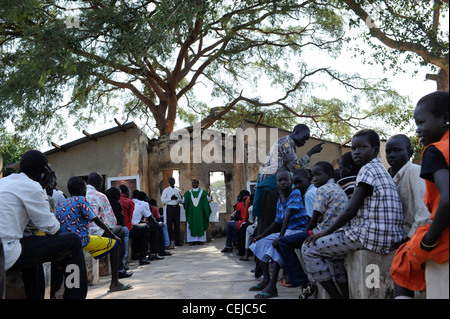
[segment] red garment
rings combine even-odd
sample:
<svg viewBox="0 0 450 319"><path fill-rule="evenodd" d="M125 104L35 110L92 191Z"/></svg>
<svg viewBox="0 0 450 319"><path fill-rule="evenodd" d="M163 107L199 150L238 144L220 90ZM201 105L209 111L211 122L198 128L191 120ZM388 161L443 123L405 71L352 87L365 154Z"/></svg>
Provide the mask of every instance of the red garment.
<svg viewBox="0 0 450 319"><path fill-rule="evenodd" d="M240 229L241 225L246 222L248 221L249 216L248 211L249 197L246 197L244 201L245 202L241 202L236 205L236 211L238 210L240 211L241 219L238 223L237 225L238 229Z"/></svg>
<svg viewBox="0 0 450 319"><path fill-rule="evenodd" d="M425 264L428 260L432 260L438 264L441 264L449 260L449 226L445 229L438 240L438 244L432 251L427 252L420 248L420 243L430 227L430 224L419 227L409 241L400 246L395 255L391 267L391 276L395 283L410 290L418 291L426 289L425 272ZM430 220L433 220L440 200L440 195L435 184L426 179L426 190L424 200L430 212ZM443 155L448 166L449 164L449 131L447 131L439 142L433 143L429 145L424 149L424 154L430 145L435 146Z"/></svg>
<svg viewBox="0 0 450 319"><path fill-rule="evenodd" d="M121 194L120 203L122 206L123 213L125 222L125 226L127 227L129 231L131 230L132 226L131 222L135 206L134 202L130 199L128 198L126 194Z"/></svg>
<svg viewBox="0 0 450 319"><path fill-rule="evenodd" d="M159 211L157 207L155 206L153 206L152 209L152 214L158 221L160 218Z"/></svg>

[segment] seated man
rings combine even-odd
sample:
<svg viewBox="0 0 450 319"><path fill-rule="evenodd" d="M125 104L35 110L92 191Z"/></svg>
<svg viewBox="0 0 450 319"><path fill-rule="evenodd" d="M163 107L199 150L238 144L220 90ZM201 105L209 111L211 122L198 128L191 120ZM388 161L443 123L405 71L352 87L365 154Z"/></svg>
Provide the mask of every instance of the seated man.
<svg viewBox="0 0 450 319"><path fill-rule="evenodd" d="M76 233L81 239L83 249L89 252L95 259L99 259L104 256L110 254L111 276L111 283L109 289L110 292L127 290L133 288L129 284L124 285L118 280L119 254L118 247L121 243L119 238L104 224L100 218L93 213L90 205L86 200L86 183L82 178L74 176L69 179L67 186L71 197L65 199L57 211L56 216L60 223L61 227L61 232ZM96 223L100 228L104 230L108 237L93 235L88 234L90 221ZM58 272L54 275L54 269L52 269L52 294L61 286L61 276L58 276Z"/></svg>
<svg viewBox="0 0 450 319"><path fill-rule="evenodd" d="M20 161L20 174L12 174L7 177L0 179L0 236L3 246L5 258L5 269L21 270L27 298L44 298L45 288L45 282L42 270L41 263L52 262L63 269L66 276L73 274L73 266L67 268L68 265L75 265L79 271L79 286L65 286L64 298L85 299L87 292L87 276L80 239L75 233L60 233L60 224L50 209L45 189L52 180L52 171L44 154L36 150L32 150L23 154ZM23 236L24 229L30 220L40 230L44 232L47 236Z"/></svg>

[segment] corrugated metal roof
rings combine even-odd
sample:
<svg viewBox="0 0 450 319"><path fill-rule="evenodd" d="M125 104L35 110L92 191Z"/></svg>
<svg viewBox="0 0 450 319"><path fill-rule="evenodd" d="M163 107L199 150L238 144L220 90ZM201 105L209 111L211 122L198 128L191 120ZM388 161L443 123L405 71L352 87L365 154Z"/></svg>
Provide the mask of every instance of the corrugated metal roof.
<svg viewBox="0 0 450 319"><path fill-rule="evenodd" d="M65 151L71 148L79 145L94 140L91 138L99 138L113 134L117 133L118 132L137 127L137 126L134 122L131 122L123 124L121 126L117 126L97 133L92 134L88 134L91 136L89 137L87 136L73 141L52 149L45 152L43 153L46 155L50 155L61 151Z"/></svg>

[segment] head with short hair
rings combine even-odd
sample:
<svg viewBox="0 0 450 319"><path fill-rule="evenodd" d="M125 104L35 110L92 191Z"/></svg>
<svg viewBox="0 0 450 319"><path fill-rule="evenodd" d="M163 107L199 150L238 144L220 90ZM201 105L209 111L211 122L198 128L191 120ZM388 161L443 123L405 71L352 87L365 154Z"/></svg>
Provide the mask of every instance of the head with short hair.
<svg viewBox="0 0 450 319"><path fill-rule="evenodd" d="M386 159L390 166L391 166L390 173L395 175L410 159L414 152L411 145L411 140L406 135L402 134L398 134L389 138L387 142L385 147Z"/></svg>
<svg viewBox="0 0 450 319"><path fill-rule="evenodd" d="M367 137L369 142L373 148L378 148L379 151L380 145L380 140L379 136L377 132L371 129L362 129L354 134L353 137L360 137L365 136Z"/></svg>
<svg viewBox="0 0 450 319"><path fill-rule="evenodd" d="M139 193L140 191L136 189L136 191L135 189L132 193L132 198L134 199L138 199Z"/></svg>
<svg viewBox="0 0 450 319"><path fill-rule="evenodd" d="M296 189L299 189L302 195L304 195L311 184L311 176L308 170L302 168L302 169L295 170L293 174L293 185L294 183Z"/></svg>
<svg viewBox="0 0 450 319"><path fill-rule="evenodd" d="M317 188L327 183L330 179L334 177L334 170L333 166L329 162L321 161L315 164L312 168L312 182Z"/></svg>
<svg viewBox="0 0 450 319"><path fill-rule="evenodd" d="M421 106L423 105L427 107L428 111L436 117L444 115L449 112L449 91L436 91L424 96L418 101L417 106Z"/></svg>
<svg viewBox="0 0 450 319"><path fill-rule="evenodd" d="M303 146L310 137L310 129L304 124L299 124L295 126L293 131L290 135L297 147L299 147Z"/></svg>
<svg viewBox="0 0 450 319"><path fill-rule="evenodd" d="M282 192L287 192L292 190L292 177L290 172L285 170L279 170L276 175L276 184L278 189Z"/></svg>
<svg viewBox="0 0 450 319"><path fill-rule="evenodd" d="M104 181L102 176L96 172L92 172L88 175L87 184L92 186L98 191L100 191L102 189L103 183Z"/></svg>
<svg viewBox="0 0 450 319"><path fill-rule="evenodd" d="M121 194L121 190L117 187L112 187L107 190L106 190L105 194L108 198L109 199L116 200L120 200Z"/></svg>
<svg viewBox="0 0 450 319"><path fill-rule="evenodd" d="M343 154L339 160L340 172L340 178L342 178L350 176L356 176L359 171L360 167L355 163L352 157L352 153L350 152L346 152L348 153Z"/></svg>
<svg viewBox="0 0 450 319"><path fill-rule="evenodd" d="M71 196L86 196L86 183L81 177L75 176L69 179L67 183L67 188Z"/></svg>
<svg viewBox="0 0 450 319"><path fill-rule="evenodd" d="M319 161L312 167L318 167L331 178L334 176L334 168L331 163L324 161Z"/></svg>
<svg viewBox="0 0 450 319"><path fill-rule="evenodd" d="M414 112L414 117L417 127L416 132L419 138L420 143L426 146L432 143L439 141L449 128L449 92L443 91L436 91L421 98L418 103Z"/></svg>
<svg viewBox="0 0 450 319"><path fill-rule="evenodd" d="M119 189L121 190L122 194L125 194L129 199L130 194L130 190L125 184L121 184L120 186L119 184Z"/></svg>
<svg viewBox="0 0 450 319"><path fill-rule="evenodd" d="M138 198L137 196L138 200L144 201L147 201L148 199L148 197L146 193L142 191L139 191Z"/></svg>
<svg viewBox="0 0 450 319"><path fill-rule="evenodd" d="M404 134L397 134L392 136L387 140L386 144L394 140L397 140L402 143L403 146L404 144L404 147L408 152L413 151L411 141L409 137ZM412 156L412 153L411 154Z"/></svg>
<svg viewBox="0 0 450 319"><path fill-rule="evenodd" d="M377 157L380 150L380 141L379 136L374 130L368 129L358 131L353 137L352 140L352 145L351 150L353 159L356 164L361 167L371 161Z"/></svg>
<svg viewBox="0 0 450 319"><path fill-rule="evenodd" d="M22 156L21 155L19 172L26 174L29 178L37 182L44 172L45 168L48 163L47 157L41 152L37 150L26 151Z"/></svg>

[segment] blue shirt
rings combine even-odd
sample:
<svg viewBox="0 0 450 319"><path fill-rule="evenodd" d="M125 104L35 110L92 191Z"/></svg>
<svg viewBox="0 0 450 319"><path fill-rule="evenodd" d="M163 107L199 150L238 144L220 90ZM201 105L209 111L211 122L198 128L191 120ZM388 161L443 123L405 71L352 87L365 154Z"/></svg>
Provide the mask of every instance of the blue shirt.
<svg viewBox="0 0 450 319"><path fill-rule="evenodd" d="M89 242L89 224L96 216L93 212L91 206L87 201L85 197L81 196L74 196L65 200L59 207L56 213L56 217L60 223L61 227L60 226L61 232L72 232L77 234L81 238L82 247L85 247Z"/></svg>
<svg viewBox="0 0 450 319"><path fill-rule="evenodd" d="M291 214L287 229L295 230L299 230L306 229L308 222L306 211L303 205L301 195L299 189L294 189L283 203L279 197L277 204L277 211L276 215L275 222L282 224L285 217L288 209L292 209L293 211Z"/></svg>
<svg viewBox="0 0 450 319"><path fill-rule="evenodd" d="M312 183L308 188L304 195L304 202L306 210L307 215L311 218L312 218L313 212L313 208L317 189Z"/></svg>

